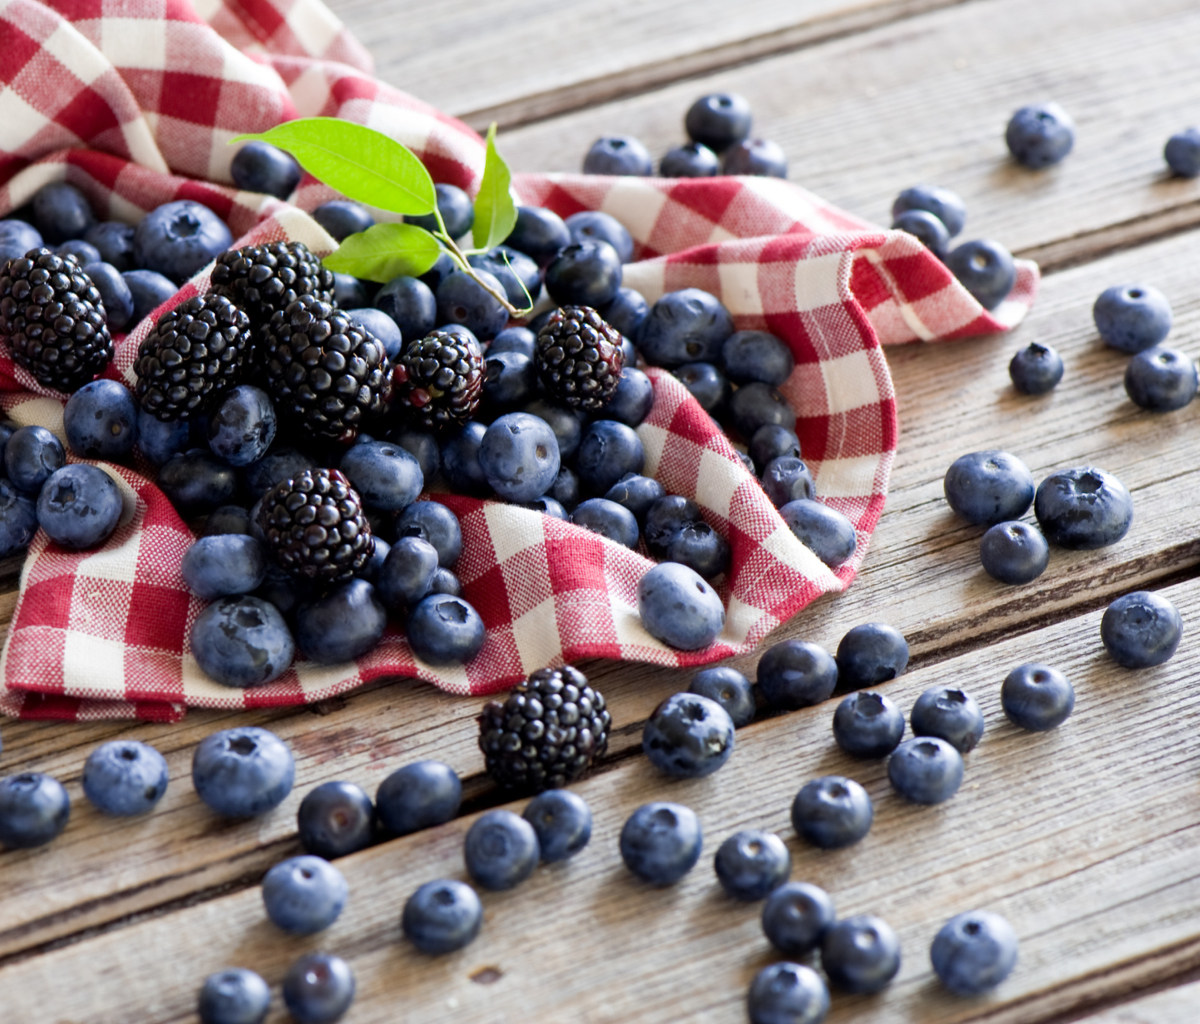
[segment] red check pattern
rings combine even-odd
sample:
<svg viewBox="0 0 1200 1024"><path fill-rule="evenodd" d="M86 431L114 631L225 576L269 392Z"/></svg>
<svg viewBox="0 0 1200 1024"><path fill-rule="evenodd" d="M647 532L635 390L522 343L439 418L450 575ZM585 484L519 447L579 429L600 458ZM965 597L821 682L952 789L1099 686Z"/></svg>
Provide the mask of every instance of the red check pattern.
<svg viewBox="0 0 1200 1024"><path fill-rule="evenodd" d="M987 314L913 237L875 227L786 182L769 179L666 180L518 174L513 186L522 203L546 205L562 214L601 208L627 224L637 246L624 280L652 301L667 291L695 286L720 296L740 329L768 329L789 343L797 368L782 389L798 413L797 431L821 499L853 520L860 545L852 561L831 572L791 534L718 427L670 374L654 370L655 405L640 429L650 472L671 492L692 497L731 546L732 564L719 589L728 612L724 632L710 648L689 654L671 650L643 630L636 608L637 584L651 560L559 520L505 504L440 493L426 496L452 507L462 522L465 550L455 570L488 629L484 649L468 666L436 669L415 659L402 633L391 628L378 648L352 664L325 666L300 661L271 685L234 691L204 678L190 652L190 628L202 605L184 586L179 564L194 535L143 470L105 464L125 496L125 516L110 542L95 552L67 552L38 534L30 548L0 669L0 713L32 717L177 719L187 706L255 707L315 701L383 677L414 676L461 695L493 692L543 666L601 657L677 666L705 664L749 649L818 596L850 585L881 513L897 439L895 400L881 344L947 339L1008 329L1021 319L1037 291L1037 266L1021 262L1013 295ZM0 214L22 206L46 181L67 179L86 191L100 217L134 221L164 201L191 197L227 219L239 243L298 239L323 255L335 245L306 213L334 194L307 177L287 203L237 191L230 183L228 138L297 116L340 116L386 131L420 154L435 178L475 190L484 157L480 138L463 125L372 77L369 56L315 0L53 0L12 0L0 10L6 44L0 57ZM41 423L62 435L62 396L38 386L0 345L0 407L19 423ZM136 348L156 318L153 313L121 340L107 375L130 383ZM168 306L207 289L207 269L182 288Z"/></svg>

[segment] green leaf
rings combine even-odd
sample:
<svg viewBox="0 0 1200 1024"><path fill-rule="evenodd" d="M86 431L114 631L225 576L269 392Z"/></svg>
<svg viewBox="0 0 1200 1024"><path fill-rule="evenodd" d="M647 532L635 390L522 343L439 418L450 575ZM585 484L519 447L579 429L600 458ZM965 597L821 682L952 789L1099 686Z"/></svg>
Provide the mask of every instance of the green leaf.
<svg viewBox="0 0 1200 1024"><path fill-rule="evenodd" d="M418 277L431 268L441 252L438 243L428 231L411 224L384 223L375 225L366 231L349 235L334 253L324 258L323 263L330 270L377 282L384 283L399 275Z"/></svg>
<svg viewBox="0 0 1200 1024"><path fill-rule="evenodd" d="M511 172L495 148L496 125L494 121L489 127L486 140L485 166L480 189L474 204L475 217L472 232L473 241L476 248L486 251L503 242L511 232L516 223L517 211L510 192Z"/></svg>
<svg viewBox="0 0 1200 1024"><path fill-rule="evenodd" d="M404 145L373 129L336 118L316 117L285 122L263 133L238 135L230 143L254 140L265 141L292 154L308 172L330 187L359 202L396 213L419 215L431 213L436 208L436 193L432 179L421 161Z"/></svg>

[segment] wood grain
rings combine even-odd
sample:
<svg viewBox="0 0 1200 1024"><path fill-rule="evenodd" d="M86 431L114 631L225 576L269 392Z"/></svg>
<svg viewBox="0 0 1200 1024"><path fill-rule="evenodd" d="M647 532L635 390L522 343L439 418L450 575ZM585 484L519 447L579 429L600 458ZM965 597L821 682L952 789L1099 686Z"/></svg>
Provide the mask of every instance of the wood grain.
<svg viewBox="0 0 1200 1024"><path fill-rule="evenodd" d="M898 930L904 956L899 977L874 998L835 998L832 1024L1038 1022L1145 982L1145 975L1200 962L1200 791L1197 787L1200 645L1188 640L1168 665L1136 673L1118 668L1101 650L1095 612L903 676L882 687L904 710L930 685L964 686L980 701L988 726L956 798L934 808L908 804L890 790L882 762L853 762L835 747L829 729L831 702L742 729L730 763L706 780L664 781L642 757L576 786L597 814L592 843L572 862L541 869L517 891L484 894L485 924L479 940L460 953L431 959L397 940L402 901L422 882L440 876L463 877L459 848L471 817L339 860L350 884L351 903L333 929L308 939L287 938L267 924L257 889L247 890L0 968L0 985L13 1018L84 1022L185 1019L204 974L230 964L250 966L275 983L300 950L323 948L347 957L359 977L355 1024L394 1020L399 1005L408 1019L427 1021L743 1021L743 994L754 972L774 958L760 932L758 904L737 904L719 892L710 859L721 839L744 827L764 827L784 835L794 856L793 876L828 888L841 916L875 912ZM1021 938L1020 961L1014 974L991 997L964 1001L941 992L927 964L928 943L944 919L976 906L1006 915ZM705 852L694 871L675 887L655 890L634 881L620 864L615 842L625 816L648 799L669 799L694 807L706 828ZM872 831L858 846L820 852L797 841L789 825L790 801L803 782L820 774L848 774L864 784L877 807ZM1011 666L1043 659L1064 670L1077 688L1076 712L1059 730L1027 734L1007 723L998 706L999 683ZM1166 589L1189 624L1200 620L1200 581ZM88 977L88 986L54 985L54 978Z"/></svg>
<svg viewBox="0 0 1200 1024"><path fill-rule="evenodd" d="M1200 983L1191 983L1177 988L1159 992L1130 1002L1124 1005L1104 1010L1096 1014L1080 1019L1080 1024L1194 1024L1200 1007Z"/></svg>
<svg viewBox="0 0 1200 1024"><path fill-rule="evenodd" d="M523 171L578 171L587 148L600 135L635 134L657 156L680 141L679 119L697 94L714 89L732 90L747 96L755 112L757 133L777 140L789 158L789 177L827 200L878 223L890 223L890 205L897 191L919 182L932 182L957 190L968 206L966 237L993 237L1012 249L1065 264L1200 222L1200 181L1169 178L1161 152L1168 136L1193 122L1200 102L1200 81L1190 70L1200 39L1200 10L1187 0L1148 0L1133 6L1121 0L1012 0L959 5L772 58L504 133L499 146L512 166ZM1068 110L1079 127L1075 151L1057 167L1039 173L1020 168L1008 157L1003 138L1006 121L1018 106L1053 98Z"/></svg>

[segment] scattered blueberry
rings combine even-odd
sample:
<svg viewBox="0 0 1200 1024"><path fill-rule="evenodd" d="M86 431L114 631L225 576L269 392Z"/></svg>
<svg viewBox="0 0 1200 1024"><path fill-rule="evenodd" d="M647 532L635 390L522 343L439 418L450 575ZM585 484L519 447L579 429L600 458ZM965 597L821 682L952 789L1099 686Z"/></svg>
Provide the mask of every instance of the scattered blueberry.
<svg viewBox="0 0 1200 1024"><path fill-rule="evenodd" d="M259 460L244 468L243 478L251 497L256 501L277 485L288 479L317 468L316 463L311 457L291 447L276 447Z"/></svg>
<svg viewBox="0 0 1200 1024"><path fill-rule="evenodd" d="M990 991L1006 979L1016 964L1018 953L1018 940L1015 932L1007 920L999 915L985 911L971 911L954 916L939 930L932 943L930 953L932 966L941 981L951 992L961 996L975 996Z"/></svg>
<svg viewBox="0 0 1200 1024"><path fill-rule="evenodd" d="M64 181L54 181L40 187L32 198L33 223L47 244L54 245L71 239L82 238L96 220L87 197L77 186Z"/></svg>
<svg viewBox="0 0 1200 1024"><path fill-rule="evenodd" d="M455 951L465 947L478 935L482 922L482 904L474 889L460 881L443 879L426 883L418 888L406 901L402 915L402 932L422 952L436 955Z"/></svg>
<svg viewBox="0 0 1200 1024"><path fill-rule="evenodd" d="M948 250L951 236L943 223L936 215L924 210L910 209L896 216L892 224L892 229L902 231L914 236L937 257L943 258Z"/></svg>
<svg viewBox="0 0 1200 1024"><path fill-rule="evenodd" d="M769 965L757 972L747 993L747 1010L751 1024L822 1024L830 1008L830 997L825 983L812 968L797 963L782 962Z"/></svg>
<svg viewBox="0 0 1200 1024"><path fill-rule="evenodd" d="M795 363L793 353L787 345L774 335L759 330L743 330L731 334L722 344L720 354L721 363L729 380L738 385L758 382L776 387L786 381L793 371Z"/></svg>
<svg viewBox="0 0 1200 1024"><path fill-rule="evenodd" d="M775 425L794 431L796 424L796 414L784 396L775 388L760 382L755 382L741 386L733 393L728 402L729 417L736 431L745 439L753 438L756 432L764 426Z"/></svg>
<svg viewBox="0 0 1200 1024"><path fill-rule="evenodd" d="M295 655L295 642L284 618L274 605L253 595L221 597L198 615L191 629L191 652L206 675L219 684L243 689L264 684L276 678L289 668Z"/></svg>
<svg viewBox="0 0 1200 1024"><path fill-rule="evenodd" d="M132 321L135 309L133 293L123 275L113 266L105 262L94 261L82 264L82 270L99 291L103 305L107 326L113 334L123 332Z"/></svg>
<svg viewBox="0 0 1200 1024"><path fill-rule="evenodd" d="M67 825L70 809L70 800L59 780L41 773L27 772L0 779L0 844L10 849L38 847L47 844L59 835Z"/></svg>
<svg viewBox="0 0 1200 1024"><path fill-rule="evenodd" d="M563 789L548 789L532 799L522 813L522 817L532 826L537 837L541 861L548 863L561 861L573 856L586 846L590 839L592 827L592 813L586 802L573 792Z"/></svg>
<svg viewBox="0 0 1200 1024"><path fill-rule="evenodd" d="M130 291L133 301L133 311L127 323L136 324L145 318L158 307L175 295L178 287L171 279L156 271L143 269L137 269L122 272L122 276Z"/></svg>
<svg viewBox="0 0 1200 1024"><path fill-rule="evenodd" d="M644 724L642 748L653 765L663 773L675 777L698 778L710 775L724 765L732 753L735 745L735 727L728 713L716 701L689 692L675 694L661 701Z"/></svg>
<svg viewBox="0 0 1200 1024"><path fill-rule="evenodd" d="M832 694L838 682L838 665L828 652L816 644L789 638L772 646L762 655L757 668L757 682L768 705L778 710L791 710L820 703Z"/></svg>
<svg viewBox="0 0 1200 1024"><path fill-rule="evenodd" d="M1115 662L1126 668L1145 668L1165 663L1175 654L1182 636L1182 620L1177 608L1167 599L1153 592L1137 591L1117 598L1109 604L1102 618L1100 631L1103 645Z"/></svg>
<svg viewBox="0 0 1200 1024"><path fill-rule="evenodd" d="M355 978L352 970L343 958L323 952L302 954L288 969L282 983L282 994L289 1013L298 1024L329 1024L340 1019L352 1004L355 993Z"/></svg>
<svg viewBox="0 0 1200 1024"><path fill-rule="evenodd" d="M199 743L193 756L192 773L193 784L200 799L216 813L230 817L251 817L264 814L279 805L291 791L295 772L294 759L288 746L274 733L258 727L240 727L212 733Z"/></svg>
<svg viewBox="0 0 1200 1024"><path fill-rule="evenodd" d="M826 891L809 883L787 882L776 889L768 896L762 911L762 925L764 933L774 947L789 956L805 956L819 946L825 933L836 919L833 902Z"/></svg>
<svg viewBox="0 0 1200 1024"><path fill-rule="evenodd" d="M901 959L899 941L893 929L880 918L870 915L857 915L836 922L826 931L821 948L821 964L831 983L846 993L867 994L878 992L888 985L898 972Z"/></svg>
<svg viewBox="0 0 1200 1024"><path fill-rule="evenodd" d="M830 568L838 568L852 557L858 547L854 525L843 514L823 503L812 499L801 498L788 502L779 508L780 515L796 537Z"/></svg>
<svg viewBox="0 0 1200 1024"><path fill-rule="evenodd" d="M794 828L805 840L823 849L836 849L851 845L862 839L870 829L873 819L873 805L864 788L854 780L839 775L827 775L808 782L799 791L794 799L791 810L791 819Z"/></svg>
<svg viewBox="0 0 1200 1024"><path fill-rule="evenodd" d="M748 447L749 454L753 462L755 474L761 474L774 459L782 457L793 457L799 459L801 455L799 440L794 430L775 424L766 424L755 431L750 440Z"/></svg>
<svg viewBox="0 0 1200 1024"><path fill-rule="evenodd" d="M382 344L389 360L395 361L399 356L403 347L403 333L396 320L380 309L364 305L360 303L342 307L339 299L338 303L346 312L347 316Z"/></svg>
<svg viewBox="0 0 1200 1024"><path fill-rule="evenodd" d="M593 143L584 158L582 169L585 174L648 176L653 174L653 163L649 152L639 140L631 136L620 135L600 138Z"/></svg>
<svg viewBox="0 0 1200 1024"><path fill-rule="evenodd" d="M922 804L937 804L949 799L957 792L962 780L964 768L961 755L956 748L946 741L935 736L918 736L900 743L888 760L888 774L893 787L908 800Z"/></svg>
<svg viewBox="0 0 1200 1024"><path fill-rule="evenodd" d="M419 536L409 535L398 535L378 572L377 585L379 596L385 606L395 612L403 612L421 600L428 593L433 574L439 565L438 551L433 545Z"/></svg>
<svg viewBox="0 0 1200 1024"><path fill-rule="evenodd" d="M129 454L138 437L138 408L131 392L117 381L102 379L90 382L71 395L63 411L64 429L68 445L74 454L87 459L122 459Z"/></svg>
<svg viewBox="0 0 1200 1024"><path fill-rule="evenodd" d="M270 988L261 976L250 970L242 968L231 968L209 975L200 990L198 1008L201 1024L263 1024L270 1006Z"/></svg>
<svg viewBox="0 0 1200 1024"><path fill-rule="evenodd" d="M455 564L462 550L462 537L460 525L456 516L447 506L435 501L420 501L412 504L399 516L396 526L397 541L404 537L417 537L430 543L437 551L439 565L450 568Z"/></svg>
<svg viewBox="0 0 1200 1024"><path fill-rule="evenodd" d="M133 241L135 261L139 267L155 271L181 284L231 246L233 238L227 225L210 208L191 200L177 200L159 206L146 215L136 227Z"/></svg>
<svg viewBox="0 0 1200 1024"><path fill-rule="evenodd" d="M617 253L622 263L631 262L634 244L630 231L613 216L601 211L583 210L567 217L565 223L571 235L571 241L577 243L586 241L597 240L608 242Z"/></svg>
<svg viewBox="0 0 1200 1024"><path fill-rule="evenodd" d="M1093 307L1093 318L1098 332L1105 343L1121 352L1133 354L1161 343L1169 334L1173 320L1172 309L1165 295L1157 288L1140 284L1125 284L1108 287L1098 296Z"/></svg>
<svg viewBox="0 0 1200 1024"><path fill-rule="evenodd" d="M84 463L65 465L53 473L45 482L38 497L36 509L39 525L54 543L72 550L89 550L100 546L111 536L119 523L124 506L120 490L109 474L95 466Z"/></svg>
<svg viewBox="0 0 1200 1024"><path fill-rule="evenodd" d="M440 470L440 451L436 435L428 432L404 429L398 429L388 432L388 438L411 454L417 461L422 473L423 480L430 481Z"/></svg>
<svg viewBox="0 0 1200 1024"><path fill-rule="evenodd" d="M728 666L719 666L703 669L694 676L688 692L708 698L721 706L729 716L735 728L740 728L753 720L756 710L756 702L751 684L743 674Z"/></svg>
<svg viewBox="0 0 1200 1024"><path fill-rule="evenodd" d="M351 661L374 649L382 636L387 623L387 612L374 587L364 579L357 578L341 584L308 602L300 604L295 613L295 638L298 649L305 658L320 664L338 664Z"/></svg>
<svg viewBox="0 0 1200 1024"><path fill-rule="evenodd" d="M186 421L162 421L150 413L139 409L137 421L137 446L142 455L155 466L160 467L176 455L181 455L190 445L190 423Z"/></svg>
<svg viewBox="0 0 1200 1024"><path fill-rule="evenodd" d="M722 153L722 174L730 175L769 176L779 178L787 178L787 159L781 147L770 139L753 138L736 143Z"/></svg>
<svg viewBox="0 0 1200 1024"><path fill-rule="evenodd" d="M487 428L483 423L472 421L463 425L461 429L444 436L440 455L442 475L454 492L479 496L491 493L478 458L479 447Z"/></svg>
<svg viewBox="0 0 1200 1024"><path fill-rule="evenodd" d="M35 494L40 491L47 479L65 463L65 450L58 438L43 426L24 426L12 433L4 447L4 461L8 477L14 485L23 491Z"/></svg>
<svg viewBox="0 0 1200 1024"><path fill-rule="evenodd" d="M467 328L479 340L489 340L506 326L509 315L497 296L505 295L504 288L494 276L485 271L473 270L470 274L462 270L455 270L446 276L435 290L438 318L443 325L460 325Z"/></svg>
<svg viewBox="0 0 1200 1024"><path fill-rule="evenodd" d="M955 460L947 471L943 483L946 500L957 514L973 524L987 525L1017 519L1027 511L1034 497L1034 484L1032 474L1023 462L1009 453L997 450L985 450L964 455Z"/></svg>
<svg viewBox="0 0 1200 1024"><path fill-rule="evenodd" d="M881 758L891 753L902 739L905 729L904 716L896 704L884 695L866 691L859 691L848 695L841 701L835 711L832 724L835 741L841 749L853 756L865 758Z"/></svg>
<svg viewBox="0 0 1200 1024"><path fill-rule="evenodd" d="M479 449L479 461L489 485L503 498L516 503L529 501L546 493L560 469L560 456L556 437L549 425L539 417L523 412L503 414L487 428Z"/></svg>
<svg viewBox="0 0 1200 1024"><path fill-rule="evenodd" d="M410 613L407 628L408 640L414 654L421 660L431 665L463 664L476 656L486 640L486 631L478 612L462 598L444 593L433 593L422 600Z"/></svg>
<svg viewBox="0 0 1200 1024"><path fill-rule="evenodd" d="M641 879L653 885L662 886L674 884L686 875L698 861L702 846L703 835L699 819L691 809L683 805L667 802L651 802L638 807L626 821L620 835L620 852L626 867Z"/></svg>
<svg viewBox="0 0 1200 1024"><path fill-rule="evenodd" d="M635 516L624 507L612 501L602 498L593 498L580 503L570 515L573 523L631 549L636 548L639 537L638 525Z"/></svg>
<svg viewBox="0 0 1200 1024"><path fill-rule="evenodd" d="M574 242L558 251L547 264L544 280L545 289L555 303L561 306L576 305L599 308L614 300L621 285L623 274L621 259L617 251L605 241L596 239L582 242Z"/></svg>
<svg viewBox="0 0 1200 1024"><path fill-rule="evenodd" d="M1140 351L1129 360L1124 377L1124 384L1127 395L1139 407L1156 412L1174 411L1183 408L1193 400L1200 385L1196 364L1185 353L1159 345Z"/></svg>
<svg viewBox="0 0 1200 1024"><path fill-rule="evenodd" d="M973 297L987 310L993 310L1009 295L1016 280L1016 269L1011 253L1000 243L990 240L974 240L961 243L944 256L946 266Z"/></svg>
<svg viewBox="0 0 1200 1024"><path fill-rule="evenodd" d="M962 689L946 687L933 687L923 692L915 703L910 718L913 736L935 736L947 741L961 753L967 753L976 746L984 731L984 720L982 711L976 701Z"/></svg>
<svg viewBox="0 0 1200 1024"><path fill-rule="evenodd" d="M641 522L645 520L650 509L658 500L665 496L664 486L655 479L634 474L629 474L619 479L604 496L628 509Z"/></svg>
<svg viewBox="0 0 1200 1024"><path fill-rule="evenodd" d="M506 242L510 246L530 256L538 265L545 265L558 251L571 243L570 233L561 217L548 209L540 207L517 206L516 222Z"/></svg>
<svg viewBox="0 0 1200 1024"><path fill-rule="evenodd" d="M951 190L942 187L921 185L905 189L896 197L891 210L894 219L909 210L921 210L931 213L940 220L952 238L962 232L966 217L966 208L961 198Z"/></svg>
<svg viewBox="0 0 1200 1024"><path fill-rule="evenodd" d="M291 155L268 143L258 140L254 140L244 144L235 154L230 164L230 175L235 185L243 191L270 195L280 199L287 199L299 185L302 175L301 167Z"/></svg>
<svg viewBox="0 0 1200 1024"><path fill-rule="evenodd" d="M41 234L34 226L23 220L7 218L0 220L0 260L5 261L9 258L23 255L30 250L43 247L46 243Z"/></svg>
<svg viewBox="0 0 1200 1024"><path fill-rule="evenodd" d="M466 192L456 186L446 183L437 183L435 189L437 210L440 214L447 233L451 239L459 239L471 231L474 221L474 206ZM431 231L440 230L434 213L421 216L406 215L405 221Z"/></svg>
<svg viewBox="0 0 1200 1024"><path fill-rule="evenodd" d="M1073 710L1075 699L1073 686L1064 674L1053 668L1035 663L1026 663L1012 670L1005 678L1000 693L1002 708L1011 722L1021 728L1033 731L1048 731L1061 725Z"/></svg>
<svg viewBox="0 0 1200 1024"><path fill-rule="evenodd" d="M135 230L134 226L118 221L103 221L95 224L85 232L84 240L96 248L102 262L110 265L120 273L132 270L135 265L133 259L133 239ZM39 246L28 246L32 248Z"/></svg>
<svg viewBox="0 0 1200 1024"><path fill-rule="evenodd" d="M1038 485L1034 505L1035 514L1042 531L1049 543L1069 549L1090 550L1116 543L1127 533L1133 516L1133 503L1129 492L1115 476L1095 467L1078 467L1051 474Z"/></svg>
<svg viewBox="0 0 1200 1024"><path fill-rule="evenodd" d="M328 860L364 849L372 842L374 807L368 795L357 785L343 781L330 781L318 785L307 793L301 802L297 814L298 835L306 852Z"/></svg>
<svg viewBox="0 0 1200 1024"><path fill-rule="evenodd" d="M845 634L839 644L836 656L839 683L845 688L856 690L874 686L901 675L907 666L909 651L905 638L895 628L883 623L866 623L854 627Z"/></svg>
<svg viewBox="0 0 1200 1024"><path fill-rule="evenodd" d="M425 479L417 459L398 443L371 441L354 445L344 455L339 466L360 496L365 508L385 512L400 512L412 505L423 490Z"/></svg>
<svg viewBox="0 0 1200 1024"><path fill-rule="evenodd" d="M451 767L441 762L426 760L406 765L387 776L380 785L376 794L376 810L380 823L394 835L402 836L452 820L458 812L462 798L462 786L458 776Z"/></svg>
<svg viewBox="0 0 1200 1024"><path fill-rule="evenodd" d="M644 467L645 453L642 440L634 430L625 424L612 420L601 419L591 423L584 430L576 457L576 469L581 484L588 492L601 495L608 491L627 474L640 474Z"/></svg>
<svg viewBox="0 0 1200 1024"><path fill-rule="evenodd" d="M734 333L732 317L723 304L711 294L696 287L666 293L655 302L642 325L637 344L645 359L651 364L671 369L693 362L714 362L718 359L724 342Z"/></svg>
<svg viewBox="0 0 1200 1024"><path fill-rule="evenodd" d="M644 296L637 290L622 286L611 301L599 310L604 320L619 331L625 338L635 340L639 337L641 328L649 314L650 306ZM633 366L633 361L627 359L626 366Z"/></svg>
<svg viewBox="0 0 1200 1024"><path fill-rule="evenodd" d="M512 351L494 352L490 346L485 361L482 400L487 411L503 412L525 404L534 399L538 386L536 365L531 357Z"/></svg>
<svg viewBox="0 0 1200 1024"><path fill-rule="evenodd" d="M93 805L106 814L121 816L139 815L150 811L165 793L169 779L166 761L158 751L146 744L134 741L112 741L97 747L88 757L83 769L82 784L85 795Z"/></svg>
<svg viewBox="0 0 1200 1024"><path fill-rule="evenodd" d="M499 809L485 812L470 827L464 841L464 859L467 871L474 881L488 890L498 891L513 888L528 878L538 863L540 856L537 835L532 825L525 819L508 810Z"/></svg>
<svg viewBox="0 0 1200 1024"><path fill-rule="evenodd" d="M988 574L999 581L1013 585L1028 583L1040 576L1048 566L1049 550L1047 541L1037 528L1019 521L996 523L988 529L981 540L980 553L981 564Z"/></svg>
<svg viewBox="0 0 1200 1024"><path fill-rule="evenodd" d="M716 412L724 403L731 393L729 383L720 369L711 363L704 362L684 363L674 369L673 374L687 389L705 411L711 414Z"/></svg>
<svg viewBox="0 0 1200 1024"><path fill-rule="evenodd" d="M209 513L222 506L233 502L240 490L237 470L208 450L192 449L182 454L174 456L160 466L156 478L156 483L183 517L188 518Z"/></svg>
<svg viewBox="0 0 1200 1024"><path fill-rule="evenodd" d="M778 509L802 500L812 501L815 496L815 484L807 464L797 457L785 455L771 460L764 469L760 481L767 496Z"/></svg>
<svg viewBox="0 0 1200 1024"><path fill-rule="evenodd" d="M749 136L753 115L748 101L737 93L712 93L700 97L689 108L685 116L685 129L690 139L706 146L719 153Z"/></svg>
<svg viewBox="0 0 1200 1024"><path fill-rule="evenodd" d="M0 557L6 558L24 551L29 545L38 527L36 508L35 502L12 485L10 481L0 478Z"/></svg>
<svg viewBox="0 0 1200 1024"><path fill-rule="evenodd" d="M687 566L707 581L722 575L730 567L731 551L729 543L707 523L702 521L685 525L671 538L666 551L666 560Z"/></svg>
<svg viewBox="0 0 1200 1024"><path fill-rule="evenodd" d="M1013 357L1009 365L1010 378L1016 390L1027 395L1038 395L1046 393L1053 389L1061 380L1064 370L1062 358L1053 347L1032 341L1028 346L1018 351Z"/></svg>
<svg viewBox="0 0 1200 1024"><path fill-rule="evenodd" d="M374 218L365 207L358 203L346 200L332 200L313 209L312 217L338 242L343 241L348 235L365 231L375 224Z"/></svg>
<svg viewBox="0 0 1200 1024"><path fill-rule="evenodd" d="M617 387L604 410L605 417L633 427L640 425L650 413L654 400L654 392L652 383L646 374L627 364L623 369Z"/></svg>
<svg viewBox="0 0 1200 1024"><path fill-rule="evenodd" d="M716 153L705 145L697 142L690 142L670 149L659 162L659 176L666 178L703 178L716 176L720 168L720 162Z"/></svg>
<svg viewBox="0 0 1200 1024"><path fill-rule="evenodd" d="M509 303L519 309L528 308L537 301L541 289L542 279L541 269L531 257L507 245L501 245L485 253L473 254L467 257L468 265L492 274L501 284Z"/></svg>
<svg viewBox="0 0 1200 1024"><path fill-rule="evenodd" d="M208 423L208 442L212 452L233 466L246 466L261 459L270 447L276 435L277 422L275 410L270 398L263 389L242 383L224 394L210 413Z"/></svg>
<svg viewBox="0 0 1200 1024"><path fill-rule="evenodd" d="M1007 147L1016 160L1024 166L1033 169L1041 169L1058 163L1068 155L1073 147L1075 138L1075 127L1071 118L1057 103L1049 102L1020 108L1014 113L1007 126L1005 136Z"/></svg>
<svg viewBox="0 0 1200 1024"><path fill-rule="evenodd" d="M744 901L754 901L765 898L770 892L787 881L791 868L791 856L787 847L779 837L773 833L752 829L741 831L723 841L714 858L715 871L724 890L733 898Z"/></svg>
<svg viewBox="0 0 1200 1024"><path fill-rule="evenodd" d="M277 927L292 934L307 935L321 931L333 924L344 908L348 895L348 885L342 873L325 859L310 854L291 858L273 866L264 877L262 884L262 896L268 917Z"/></svg>
<svg viewBox="0 0 1200 1024"><path fill-rule="evenodd" d="M1171 135L1164 148L1164 157L1173 174L1183 177L1192 178L1200 176L1200 131L1193 126Z"/></svg>
<svg viewBox="0 0 1200 1024"><path fill-rule="evenodd" d="M521 506L530 509L560 520L566 522L570 521L571 517L562 504L554 498L545 495Z"/></svg>
<svg viewBox="0 0 1200 1024"><path fill-rule="evenodd" d="M638 610L643 624L649 633L675 649L684 650L698 650L709 646L719 635L725 620L725 610L717 593L694 571L680 564L667 562L655 566L642 577L638 586Z"/></svg>

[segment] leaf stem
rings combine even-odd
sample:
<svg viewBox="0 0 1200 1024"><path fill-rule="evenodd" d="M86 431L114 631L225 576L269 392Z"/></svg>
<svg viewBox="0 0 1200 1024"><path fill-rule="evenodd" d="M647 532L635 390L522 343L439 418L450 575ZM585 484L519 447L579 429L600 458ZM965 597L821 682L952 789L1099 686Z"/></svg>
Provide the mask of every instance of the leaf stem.
<svg viewBox="0 0 1200 1024"><path fill-rule="evenodd" d="M488 293L500 303L506 311L515 317L525 317L533 308L532 299L529 307L519 308L511 303L503 291L498 292L479 276L475 268L471 266L455 241L449 235L439 209L435 205L434 213L439 230L433 234L444 246L454 261Z"/></svg>

